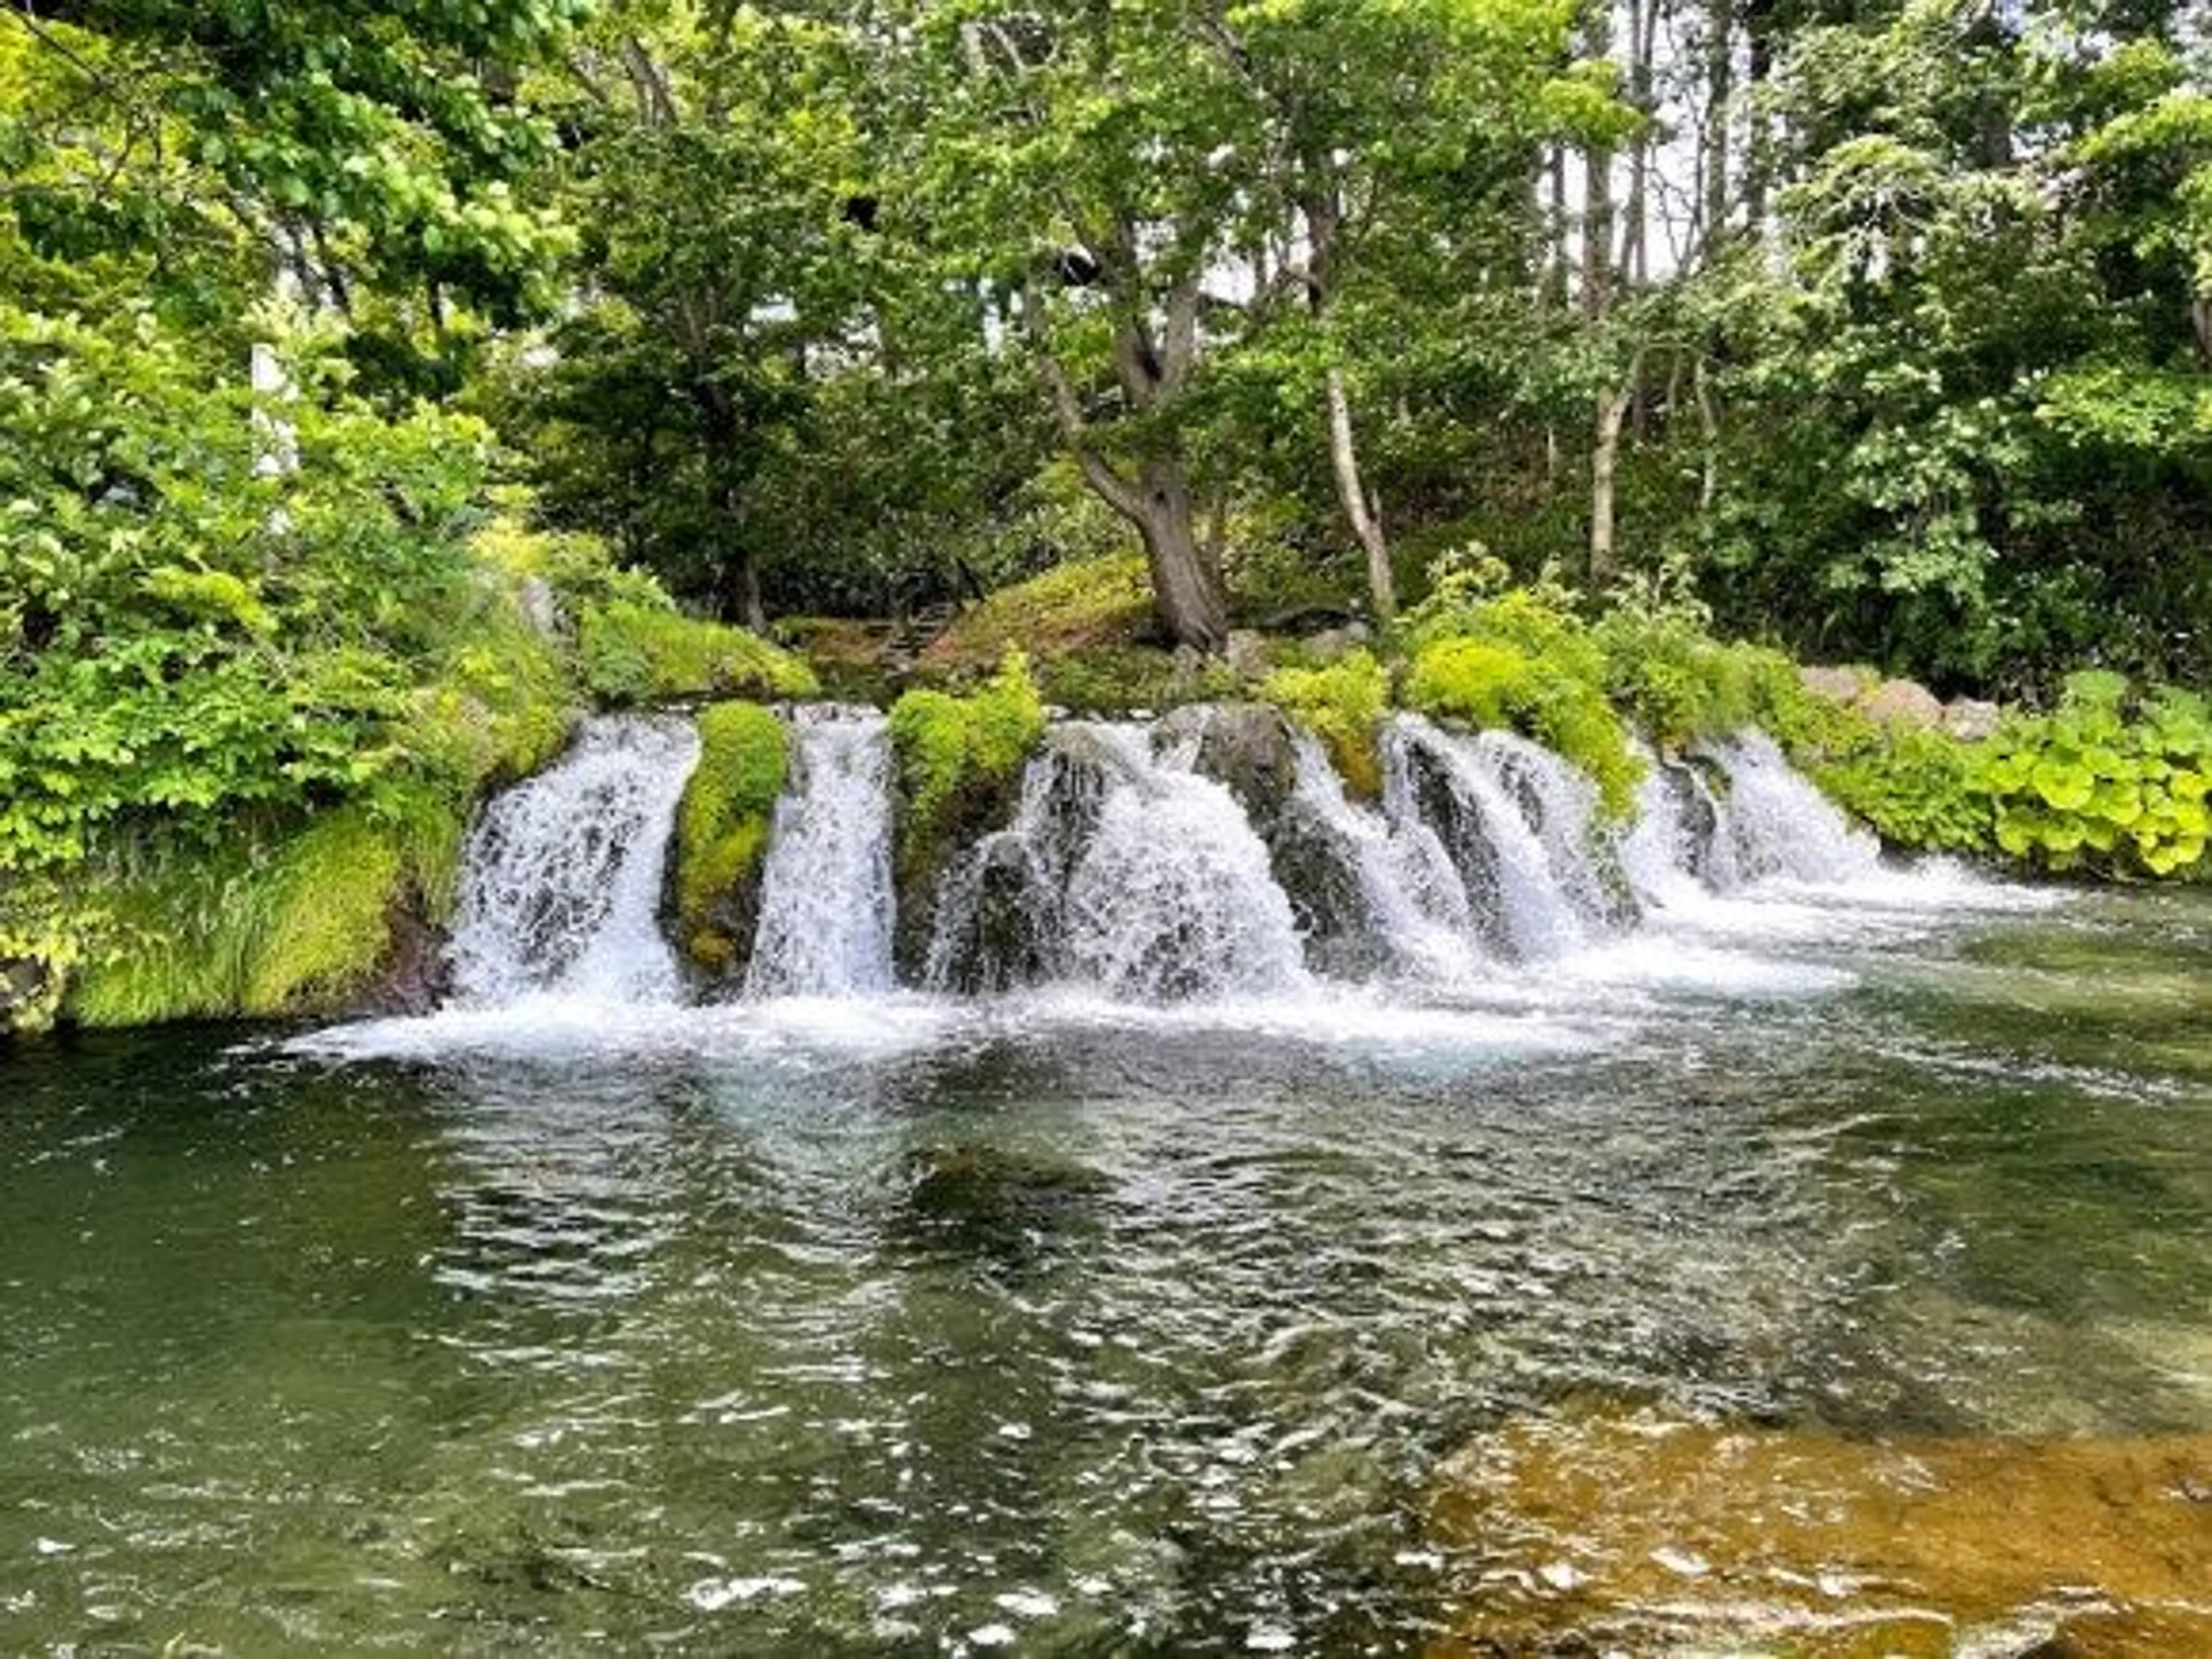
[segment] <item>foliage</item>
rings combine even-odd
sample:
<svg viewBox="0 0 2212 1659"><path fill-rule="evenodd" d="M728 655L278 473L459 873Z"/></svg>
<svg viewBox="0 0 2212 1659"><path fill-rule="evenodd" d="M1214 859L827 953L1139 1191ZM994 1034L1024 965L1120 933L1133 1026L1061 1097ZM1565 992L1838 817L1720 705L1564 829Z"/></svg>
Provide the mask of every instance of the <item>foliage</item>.
<svg viewBox="0 0 2212 1659"><path fill-rule="evenodd" d="M2201 695L2169 688L2153 692L2130 714L2125 681L2107 672L2086 672L2069 678L2063 699L2048 715L2009 722L1989 744L1973 781L1995 812L1994 840L2003 852L2060 871L2086 867L2170 876L2201 861L2208 836L2207 791L2212 788L2212 714Z"/></svg>
<svg viewBox="0 0 2212 1659"><path fill-rule="evenodd" d="M1322 739L1349 789L1370 799L1381 794L1382 780L1375 734L1389 703L1389 676L1370 653L1363 649L1352 651L1339 662L1319 668L1282 668L1269 674L1259 687L1260 695Z"/></svg>
<svg viewBox="0 0 2212 1659"><path fill-rule="evenodd" d="M594 696L608 702L633 704L697 696L738 696L799 699L816 695L819 688L811 670L787 653L744 630L681 615L664 601L657 606L622 600L586 608L578 623L577 649L583 683Z"/></svg>
<svg viewBox="0 0 2212 1659"><path fill-rule="evenodd" d="M1905 726L1877 733L1869 727L1863 742L1843 757L1814 765L1814 776L1826 793L1875 830L1886 843L1899 847L1971 854L1986 853L1990 845L1992 824L1989 801L1978 787L1977 750L1938 730Z"/></svg>
<svg viewBox="0 0 2212 1659"><path fill-rule="evenodd" d="M1407 617L1407 637L1415 648L1401 699L1409 709L1482 727L1507 727L1539 739L1578 765L1596 781L1606 811L1619 817L1628 813L1644 768L1607 695L1607 660L1599 638L1572 611L1573 595L1553 585L1497 590L1504 573L1493 561L1447 561L1433 582L1431 595Z"/></svg>
<svg viewBox="0 0 2212 1659"><path fill-rule="evenodd" d="M757 875L767 845L774 807L786 784L789 765L788 738L783 725L771 711L754 702L712 703L697 715L700 757L681 798L677 823L675 893L678 934L693 959L708 968L720 968L731 960L737 945L726 928L717 926L716 908Z"/></svg>
<svg viewBox="0 0 2212 1659"><path fill-rule="evenodd" d="M241 846L219 850L118 849L76 879L96 882L108 896L96 908L64 899L52 913L73 928L80 968L69 993L69 1017L94 1027L239 1014L264 1015L337 1006L366 986L386 956L393 914L410 902L434 914L450 900L462 833L461 814L441 797L424 795L398 812L357 805L327 812L288 836L258 836Z"/></svg>

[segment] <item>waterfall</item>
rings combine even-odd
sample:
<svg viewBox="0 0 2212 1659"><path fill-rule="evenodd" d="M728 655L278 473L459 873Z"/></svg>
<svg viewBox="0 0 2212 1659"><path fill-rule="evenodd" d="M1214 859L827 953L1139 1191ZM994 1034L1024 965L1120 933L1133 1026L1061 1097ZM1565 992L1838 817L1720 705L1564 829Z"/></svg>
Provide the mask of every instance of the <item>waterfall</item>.
<svg viewBox="0 0 2212 1659"><path fill-rule="evenodd" d="M1319 743L1255 704L1188 708L1156 725L1067 720L1053 725L1025 770L1014 818L954 856L926 910L922 984L953 995L1070 983L1138 1000L1205 998L1302 988L1312 977L1453 988L1496 975L1499 963L1551 959L1598 943L1654 911L1692 908L1701 896L1770 879L1845 887L1875 872L1878 849L1757 732L1711 743L1680 758L1650 752L1630 824L1605 823L1595 783L1559 756L1510 732L1449 732L1416 715L1393 715L1378 734L1384 791L1377 804L1353 800ZM684 981L659 925L667 842L698 743L689 719L662 714L592 720L558 764L488 804L470 831L452 958L459 1006L483 1009L547 993L587 1000L678 1001ZM895 987L894 762L884 717L875 711L807 707L790 714L791 780L773 815L744 991L752 998L872 994Z"/></svg>
<svg viewBox="0 0 2212 1659"><path fill-rule="evenodd" d="M1427 827L1461 882L1469 916L1493 949L1519 959L1556 956L1589 943L1603 919L1595 898L1601 879L1589 866L1589 849L1575 843L1587 830L1595 800L1594 788L1585 802L1576 787L1590 788L1563 760L1520 739L1490 732L1464 737L1446 732L1418 715L1400 715L1387 724L1383 744L1387 799L1401 823L1417 819Z"/></svg>
<svg viewBox="0 0 2212 1659"><path fill-rule="evenodd" d="M892 871L891 752L885 719L872 711L807 707L791 716L793 762L790 783L775 807L763 876L760 920L745 982L753 995L830 995L888 990L893 984L892 949L895 904Z"/></svg>
<svg viewBox="0 0 2212 1659"><path fill-rule="evenodd" d="M1878 869L1880 845L1872 834L1853 828L1841 811L1790 765L1772 740L1759 732L1749 731L1705 746L1700 752L1723 772L1727 787L1716 799L1715 856L1707 880L1723 889L1756 880L1779 878L1810 884L1839 885L1869 878Z"/></svg>
<svg viewBox="0 0 2212 1659"><path fill-rule="evenodd" d="M1297 773L1291 807L1352 873L1363 932L1371 939L1376 966L1417 980L1453 983L1477 973L1481 959L1465 892L1433 831L1402 810L1394 815L1388 799L1382 811L1355 805L1316 739L1302 732L1297 739ZM1323 961L1316 965L1332 970L1337 964ZM1316 943L1309 928L1309 953Z"/></svg>
<svg viewBox="0 0 2212 1659"><path fill-rule="evenodd" d="M1020 811L1010 829L985 839L945 882L930 954L929 980L935 988L989 988L1052 979L1090 985L1121 996L1175 999L1282 988L1304 980L1303 954L1289 900L1273 878L1267 848L1229 789L1188 769L1188 755L1154 756L1151 732L1136 725L1072 721L1055 729L1025 774Z"/></svg>
<svg viewBox="0 0 2212 1659"><path fill-rule="evenodd" d="M450 951L457 994L464 1004L489 1006L545 991L624 1002L672 998L679 983L676 961L657 924L666 847L678 799L698 754L696 734L688 719L621 716L586 720L574 744L556 766L501 794L479 813L465 846L463 885Z"/></svg>

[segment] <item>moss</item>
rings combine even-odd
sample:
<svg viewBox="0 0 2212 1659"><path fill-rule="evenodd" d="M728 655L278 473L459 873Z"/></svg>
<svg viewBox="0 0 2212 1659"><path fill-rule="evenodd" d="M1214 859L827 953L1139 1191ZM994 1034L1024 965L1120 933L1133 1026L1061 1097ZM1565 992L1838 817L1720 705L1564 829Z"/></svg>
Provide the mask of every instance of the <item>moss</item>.
<svg viewBox="0 0 2212 1659"><path fill-rule="evenodd" d="M1260 686L1260 696L1322 739L1347 786L1355 793L1372 799L1382 793L1382 771L1375 735L1388 703L1389 687L1386 672L1369 652L1356 649L1334 665L1313 669L1284 668L1269 674Z"/></svg>
<svg viewBox="0 0 2212 1659"><path fill-rule="evenodd" d="M1022 651L1009 649L994 677L975 693L964 696L930 689L915 690L900 697L890 714L890 728L909 808L908 821L927 826L962 796L1014 780L1043 734L1044 719L1042 701Z"/></svg>
<svg viewBox="0 0 2212 1659"><path fill-rule="evenodd" d="M1085 559L1060 565L1030 580L1000 590L955 620L922 656L923 668L938 672L985 669L1013 648L1031 652L1048 663L1103 647L1130 647L1138 643L1153 627L1152 597L1146 560L1139 555Z"/></svg>
<svg viewBox="0 0 2212 1659"><path fill-rule="evenodd" d="M898 949L902 961L912 959L926 940L933 920L935 881L952 850L1011 817L1025 763L1044 735L1042 704L1023 653L1009 649L994 677L975 692L962 696L933 689L910 690L891 708L890 727L906 805L899 834L896 876L900 891Z"/></svg>
<svg viewBox="0 0 2212 1659"><path fill-rule="evenodd" d="M753 702L712 704L699 715L700 757L684 791L678 810L676 855L676 901L679 937L694 961L704 969L720 973L735 963L752 906L748 891L758 875L775 806L789 775L788 735L772 712Z"/></svg>
<svg viewBox="0 0 2212 1659"><path fill-rule="evenodd" d="M789 653L745 631L635 602L617 601L585 608L578 625L578 659L585 686L605 702L635 704L691 696L731 696L801 699L818 694L818 682L805 665Z"/></svg>

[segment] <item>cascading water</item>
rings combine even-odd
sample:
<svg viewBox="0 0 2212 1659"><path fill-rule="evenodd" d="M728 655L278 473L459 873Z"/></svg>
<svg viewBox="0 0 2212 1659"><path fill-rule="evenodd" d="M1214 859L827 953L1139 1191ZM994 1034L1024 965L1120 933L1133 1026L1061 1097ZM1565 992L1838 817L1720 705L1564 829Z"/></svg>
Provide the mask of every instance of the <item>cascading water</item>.
<svg viewBox="0 0 2212 1659"><path fill-rule="evenodd" d="M542 991L617 1001L657 1001L674 996L679 982L676 962L657 925L666 848L678 800L699 752L690 721L678 717L621 717L587 720L572 748L556 766L502 793L485 807L471 830L464 855L464 881L450 953L458 997L466 1006L495 1006Z"/></svg>
<svg viewBox="0 0 2212 1659"><path fill-rule="evenodd" d="M876 712L826 708L798 709L792 717L793 763L791 784L775 808L763 881L760 920L745 985L753 995L833 995L886 991L893 985L892 939L896 910L892 872L891 753L886 720Z"/></svg>
<svg viewBox="0 0 2212 1659"><path fill-rule="evenodd" d="M1546 959L1583 950L1654 912L1693 908L1702 896L1770 879L1846 888L1875 872L1877 849L1756 732L1709 744L1681 759L1650 753L1635 818L1624 832L1603 823L1595 784L1557 754L1507 732L1450 733L1417 716L1396 715L1382 730L1382 800L1355 803L1316 741L1285 732L1272 711L1246 706L1188 710L1155 726L1075 720L1054 725L1028 768L1014 819L957 857L915 921L926 931L917 977L932 991L960 994L1073 983L1132 1000L1187 1000L1297 989L1312 976L1449 988L1496 976L1493 961ZM540 994L635 1003L679 1000L684 981L658 924L666 841L698 742L682 716L593 720L561 763L489 805L472 830L452 957L459 1005L483 1009ZM791 714L793 779L774 816L744 989L751 998L873 994L895 988L894 776L886 720L875 711L821 708Z"/></svg>
<svg viewBox="0 0 2212 1659"><path fill-rule="evenodd" d="M1090 985L1119 996L1172 999L1279 989L1304 979L1303 952L1290 902L1273 878L1267 847L1228 788L1189 769L1188 754L1156 756L1146 726L1074 721L1056 728L1025 775L1020 810L1013 826L981 842L945 883L930 955L929 980L934 988L991 988L1054 979Z"/></svg>
<svg viewBox="0 0 2212 1659"><path fill-rule="evenodd" d="M1546 798L1530 787L1555 787L1555 781L1541 778L1521 749L1486 743L1493 732L1466 738L1447 733L1419 716L1401 715L1389 722L1382 743L1387 798L1402 821L1417 817L1431 829L1463 885L1468 911L1496 948L1522 959L1559 955L1589 942L1595 921L1578 907L1569 884L1580 881L1565 854L1565 830L1559 831L1559 860L1533 819Z"/></svg>
<svg viewBox="0 0 2212 1659"><path fill-rule="evenodd" d="M1282 989L1304 978L1303 953L1288 899L1273 877L1267 848L1226 787L1152 754L1150 733L1140 726L1102 725L1091 728L1121 763L1100 805L1096 833L1068 878L1066 959L1074 977L1120 995L1183 997Z"/></svg>
<svg viewBox="0 0 2212 1659"><path fill-rule="evenodd" d="M1354 874L1364 931L1370 934L1388 969L1416 980L1450 983L1476 974L1481 960L1463 888L1432 831L1416 818L1392 813L1388 801L1382 812L1353 804L1317 740L1301 733L1297 741L1297 775L1292 805L1319 830ZM1402 790L1396 805L1406 805Z"/></svg>
<svg viewBox="0 0 2212 1659"><path fill-rule="evenodd" d="M1880 847L1874 836L1851 827L1841 811L1790 764L1770 738L1753 730L1705 746L1701 751L1726 775L1726 789L1713 795L1717 820L1711 837L1715 854L1706 879L1723 890L1748 882L1774 878L1827 885L1843 885L1873 876L1879 866Z"/></svg>

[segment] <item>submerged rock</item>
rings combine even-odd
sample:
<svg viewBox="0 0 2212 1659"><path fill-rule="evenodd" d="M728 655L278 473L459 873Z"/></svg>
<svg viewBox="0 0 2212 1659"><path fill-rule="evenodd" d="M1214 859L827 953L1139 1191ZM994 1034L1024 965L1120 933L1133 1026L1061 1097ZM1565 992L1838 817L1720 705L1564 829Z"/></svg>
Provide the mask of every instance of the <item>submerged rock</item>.
<svg viewBox="0 0 2212 1659"><path fill-rule="evenodd" d="M2075 1440L1916 1437L1868 1442L1826 1432L1678 1423L1626 1412L1516 1422L1481 1439L1451 1462L1432 1515L1440 1546L1474 1556L1500 1592L1466 1614L1436 1655L1574 1650L1577 1642L1632 1651L1765 1651L1770 1642L1793 1654L2148 1655L2212 1651L2212 1435Z"/></svg>

